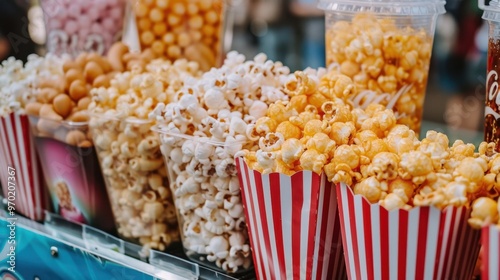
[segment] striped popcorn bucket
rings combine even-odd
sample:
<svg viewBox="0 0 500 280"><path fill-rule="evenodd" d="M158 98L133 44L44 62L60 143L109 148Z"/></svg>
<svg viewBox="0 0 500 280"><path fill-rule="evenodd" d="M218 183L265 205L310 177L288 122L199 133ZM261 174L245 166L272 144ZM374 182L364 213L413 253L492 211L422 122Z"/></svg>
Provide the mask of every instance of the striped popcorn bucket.
<svg viewBox="0 0 500 280"><path fill-rule="evenodd" d="M35 148L32 136L31 136L28 117L24 114L12 113L11 114L0 118L0 178L4 196L14 203L17 212L31 219L39 221L43 219L43 213L47 202L43 182L43 178L38 157ZM9 173L8 172L9 167L15 168L15 184L8 184Z"/></svg>
<svg viewBox="0 0 500 280"><path fill-rule="evenodd" d="M500 279L500 229L495 225L482 228L481 242L482 246L481 255L481 280L487 280Z"/></svg>
<svg viewBox="0 0 500 280"><path fill-rule="evenodd" d="M341 224L343 245L346 253L345 257L349 279L471 279L473 274L480 247L479 240L481 231L472 229L467 222L470 211L464 207L459 208L449 207L443 210L432 207L417 207L409 211L400 209L389 211L378 204L370 204L362 195L354 195L351 189L344 184L337 184L339 213Z"/></svg>
<svg viewBox="0 0 500 280"><path fill-rule="evenodd" d="M250 238L257 278L262 280L271 279L347 279L341 243L340 225L337 209L335 189L332 184L328 182L325 175L321 176L309 171L302 171L291 176L275 173L265 175L250 169L242 158L237 158L236 162L239 174L241 192Z"/></svg>

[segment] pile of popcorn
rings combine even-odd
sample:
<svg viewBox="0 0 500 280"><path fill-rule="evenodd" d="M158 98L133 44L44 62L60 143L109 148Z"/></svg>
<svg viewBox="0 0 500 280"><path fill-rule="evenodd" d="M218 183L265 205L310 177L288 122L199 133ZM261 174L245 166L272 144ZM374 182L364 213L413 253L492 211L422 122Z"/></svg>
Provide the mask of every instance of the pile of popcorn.
<svg viewBox="0 0 500 280"><path fill-rule="evenodd" d="M155 60L143 67L133 67L131 71L119 73L110 81L109 87L96 88L91 91L92 99L89 109L91 114L90 127L110 199L119 234L125 238L137 241L143 245L143 253L147 254L149 249L165 250L171 243L179 240L179 229L163 157L160 151L160 142L158 136L151 129L155 122L146 118L159 102L169 102L186 81L200 75L198 63L179 60L173 63L162 60Z"/></svg>
<svg viewBox="0 0 500 280"><path fill-rule="evenodd" d="M277 172L290 175L301 170L310 170L319 174L324 172L330 181L337 183L343 182L352 187L355 194L362 194L372 203L379 203L389 210L397 208L409 209L415 206L432 205L441 209L447 206L468 206L475 198L485 196L495 191L496 181L500 168L496 166L497 156L493 154L493 144L482 143L477 154L474 145L456 141L450 148L447 136L430 130L425 138L420 142L415 133L406 126L397 124L394 113L381 105L371 104L364 110L358 108L352 109L347 100L357 91L357 86L349 77L337 74L334 70L318 80L312 75L301 72L295 73L296 79L286 84L286 91L291 97L289 102L277 102L270 106L266 116L258 119L251 134L258 137L258 150L241 152L252 169L265 173Z"/></svg>
<svg viewBox="0 0 500 280"><path fill-rule="evenodd" d="M40 57L35 54L31 54L23 67L23 62L12 57L3 61L0 67L0 116L2 117L14 112L24 114L26 105L32 102L36 101L36 96L38 84L40 79L50 79L62 75L62 66L68 57L60 57L50 54L44 57Z"/></svg>
<svg viewBox="0 0 500 280"><path fill-rule="evenodd" d="M374 14L360 13L353 17L352 21L338 21L327 25L326 40L327 64L338 63L340 73L349 76L359 89L359 97L355 95L351 98L359 107L366 108L370 102L380 103L395 111L399 124L406 124L415 131L419 131L423 109L432 47L432 35L423 30L416 30L408 26L408 22L399 26L395 19L377 18ZM368 97L373 98L373 93L377 94L371 101ZM332 20L327 17L327 21Z"/></svg>
<svg viewBox="0 0 500 280"><path fill-rule="evenodd" d="M184 247L193 258L204 259L227 272L236 272L242 269L248 269L251 264L250 250L234 157L237 152L252 147L252 138L249 133L257 119L265 115L270 104L288 100L284 85L292 78L289 69L278 62L269 61L264 54L259 54L252 60L245 61L245 56L231 51L221 68L213 68L199 79L186 81L170 104L159 104L150 117L159 121L160 136L162 141L161 151L165 156L175 203L182 224L181 235Z"/></svg>

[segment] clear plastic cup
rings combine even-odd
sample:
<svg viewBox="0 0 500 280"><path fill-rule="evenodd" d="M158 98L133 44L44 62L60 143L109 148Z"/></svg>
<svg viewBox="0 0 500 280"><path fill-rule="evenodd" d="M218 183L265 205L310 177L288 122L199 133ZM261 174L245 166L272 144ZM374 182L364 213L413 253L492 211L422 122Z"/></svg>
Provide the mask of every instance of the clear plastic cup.
<svg viewBox="0 0 500 280"><path fill-rule="evenodd" d="M74 57L83 52L89 53L94 52L102 55L106 53L114 42L118 41L121 37L124 18L126 0L40 0L40 4L44 12L44 19L47 38L47 47L48 51L59 55L65 53L72 55Z"/></svg>
<svg viewBox="0 0 500 280"><path fill-rule="evenodd" d="M155 122L134 118L115 118L103 115L92 115L90 122L90 126L107 189L119 236L123 239L143 246L143 253L148 255L149 249L153 249L163 251L179 240L179 236L177 220L163 157L160 151L160 142L157 134L150 129Z"/></svg>
<svg viewBox="0 0 500 280"><path fill-rule="evenodd" d="M242 149L244 145L240 142L228 143L213 141L206 137L199 137L171 132L164 125L159 125L152 128L160 134L161 144L161 149L166 161L171 190L174 197L179 222L182 244L187 257L193 261L223 272L231 274L243 274L253 270L250 245L240 193L240 189L234 154Z"/></svg>
<svg viewBox="0 0 500 280"><path fill-rule="evenodd" d="M202 70L207 71L212 67L220 65L223 61L224 43L224 37L226 25L227 0L163 0L153 1L131 0L133 13L131 15L135 17L136 35L129 37L138 40L141 50L151 49L159 57L164 57L173 61L180 58L185 58L199 63ZM126 23L131 23L129 18Z"/></svg>
<svg viewBox="0 0 500 280"><path fill-rule="evenodd" d="M484 5L484 0L479 0L479 7L484 10L483 17L489 24L488 55L486 89L485 118L485 123L484 140L488 142L495 142L497 151L500 151L500 97L498 94L499 85L500 61L500 2L497 0L490 1L488 6Z"/></svg>
<svg viewBox="0 0 500 280"><path fill-rule="evenodd" d="M418 133L420 129L427 83L437 16L445 12L444 5L446 1L436 0L424 0L420 1L408 0L391 1L387 0L320 0L319 7L325 11L326 23L326 45L327 65L335 65L341 73L351 77L357 86L358 93L350 98L355 106L365 108L372 103L380 103L395 111L398 123L405 124Z"/></svg>
<svg viewBox="0 0 500 280"><path fill-rule="evenodd" d="M105 231L113 233L115 229L108 197L101 172L98 163L96 152L89 134L88 122L76 122L60 121L34 116L28 116L35 144L39 157L53 207L55 213L70 221L87 224Z"/></svg>

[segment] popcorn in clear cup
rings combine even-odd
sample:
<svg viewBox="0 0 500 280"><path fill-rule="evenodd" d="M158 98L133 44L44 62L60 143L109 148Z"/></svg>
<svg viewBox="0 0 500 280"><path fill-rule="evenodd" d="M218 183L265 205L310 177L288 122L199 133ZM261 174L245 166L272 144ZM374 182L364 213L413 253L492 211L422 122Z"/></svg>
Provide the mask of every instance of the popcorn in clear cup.
<svg viewBox="0 0 500 280"><path fill-rule="evenodd" d="M81 53L89 53L94 52L104 56L113 44L121 38L126 0L92 0L88 1L50 0L41 0L40 4L44 12L44 19L47 36L47 47L48 51L59 55L64 54L69 54L73 57L77 57Z"/></svg>
<svg viewBox="0 0 500 280"><path fill-rule="evenodd" d="M223 59L223 48L226 12L227 7L226 0L173 0L143 1L131 0L132 9L134 13L141 50L151 49L156 56L169 59L173 61L182 58L198 62L202 71L207 71L212 67L220 65Z"/></svg>
<svg viewBox="0 0 500 280"><path fill-rule="evenodd" d="M255 137L251 132L256 119L263 116L271 103L278 100L284 101L288 99L284 91L284 83L290 78L289 69L278 62L269 61L264 54L259 54L252 60L245 61L246 57L236 52L230 52L221 68L212 68L198 79L186 80L183 85L175 94L168 104L160 104L151 112L150 117L158 121L162 142L162 152L166 158L172 178L171 185L178 213L184 249L192 261L204 263L226 273L242 273L251 269L252 265L249 244L234 157L241 149L250 149L254 144ZM186 192L200 190L199 194L186 196ZM180 188L184 178L188 179Z"/></svg>
<svg viewBox="0 0 500 280"><path fill-rule="evenodd" d="M155 122L130 117L121 119L115 118L110 115L97 114L92 116L89 126L93 137L97 154L109 197L119 236L129 241L143 245L142 253L147 254L149 249L154 249L163 251L179 239L177 220L163 157L160 152L160 145L157 134L150 129Z"/></svg>
<svg viewBox="0 0 500 280"><path fill-rule="evenodd" d="M350 98L355 107L365 108L372 103L378 103L394 110L399 124L405 124L418 133L420 129L434 34L437 16L444 13L444 1L435 0L417 1L406 0L398 1L352 1L320 0L319 7L325 11L326 21L326 43L327 65L335 64L339 72L350 77L359 89L358 93Z"/></svg>
<svg viewBox="0 0 500 280"><path fill-rule="evenodd" d="M171 191L174 199L181 230L181 238L186 253L188 257L211 267L230 273L243 273L252 270L251 253L241 198L236 166L234 159L235 154L245 147L245 143L240 141L215 142L208 137L198 137L170 132L167 126L161 124L153 130L159 133L161 141L161 150L166 162Z"/></svg>

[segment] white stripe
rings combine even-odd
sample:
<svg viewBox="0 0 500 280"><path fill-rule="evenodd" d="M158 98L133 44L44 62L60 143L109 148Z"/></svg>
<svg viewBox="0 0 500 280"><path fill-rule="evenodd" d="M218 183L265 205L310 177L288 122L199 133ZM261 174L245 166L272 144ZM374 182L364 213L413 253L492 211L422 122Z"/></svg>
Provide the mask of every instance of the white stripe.
<svg viewBox="0 0 500 280"><path fill-rule="evenodd" d="M436 268L436 262L435 264L436 259L437 251L442 248L437 248L437 242L439 231L439 227L441 216L441 211L436 208L431 207L429 211L429 216L428 220L429 220L427 227L426 245L425 268L425 272L424 279L434 279L434 272Z"/></svg>
<svg viewBox="0 0 500 280"><path fill-rule="evenodd" d="M408 219L408 227L407 248L406 279L414 279L415 277L417 260L416 255L417 257L417 245L419 230L418 232L419 226L420 208L409 212Z"/></svg>
<svg viewBox="0 0 500 280"><path fill-rule="evenodd" d="M11 125L11 121L8 121L7 128L8 133L7 134L8 140L11 147L11 153L14 155L10 162L16 170L16 209L25 215L29 216L29 205L27 199L27 195L24 186L23 187L24 182L23 177L21 173L25 173L22 168L19 162L19 156L17 153L17 148L18 144L15 140L13 126ZM15 118L14 114L10 116Z"/></svg>
<svg viewBox="0 0 500 280"><path fill-rule="evenodd" d="M28 202L29 217L33 219L35 218L35 209L36 205L32 205L35 203L32 191L32 187L30 183L31 172L28 168L27 161L27 157L26 152L30 153L24 149L25 145L25 137L30 135L23 135L23 129L21 120L21 116L19 114L15 114L15 120L16 130L18 133L19 143L19 159L21 162L22 168L21 168L24 185L22 186L26 193L26 199ZM34 162L31 163L34 164Z"/></svg>
<svg viewBox="0 0 500 280"><path fill-rule="evenodd" d="M245 206L247 209L249 221L248 219L247 223L251 224L252 233L252 237L253 245L252 250L255 257L256 262L258 262L253 265L258 269L256 269L259 279L263 279L263 269L264 268L260 267L261 249L258 244L259 238L255 235L257 234L256 230L257 224L256 226L255 218L252 211L254 207L250 202L251 193L250 192L250 187L247 182L246 177L248 174L249 178L251 173L249 168L244 164L244 159L239 159L240 161L242 181L243 181L243 190L245 194L246 201L244 201Z"/></svg>
<svg viewBox="0 0 500 280"><path fill-rule="evenodd" d="M348 187L342 182L341 189L341 196L343 205L344 220L344 224L347 248L344 248L344 253L347 254L349 261L349 266L348 268L351 274L351 279L359 279L356 274L356 270L354 264L353 242L353 238L351 229L350 224L350 217L348 201L347 196L348 198Z"/></svg>
<svg viewBox="0 0 500 280"><path fill-rule="evenodd" d="M283 234L283 242L285 257L286 279L293 279L293 265L291 255L292 257L292 244L293 246L292 237L292 211L293 207L292 202L291 177L287 176L280 176L281 203L282 226ZM265 279L271 279L270 277Z"/></svg>
<svg viewBox="0 0 500 280"><path fill-rule="evenodd" d="M399 235L399 211L390 211L389 214L388 224L389 224L389 264L389 279L398 279L398 265L399 260L398 249L399 243L398 245Z"/></svg>
<svg viewBox="0 0 500 280"><path fill-rule="evenodd" d="M312 199L318 200L318 197L312 197L311 191L312 181L312 171L303 171L303 203L301 211L301 218L300 241L300 275L301 279L306 279L306 273L308 264L307 260L308 260L307 252L309 244L309 239L311 238L309 235L309 231L310 215L312 211L317 211L317 209L311 209ZM312 261L317 262L317 259Z"/></svg>
<svg viewBox="0 0 500 280"><path fill-rule="evenodd" d="M500 276L499 271L499 266L498 264L500 259L499 256L499 252L498 248L499 244L499 232L496 226L490 226L489 229L489 237L490 235L489 242L489 260L482 260L485 261L489 261L489 280L498 279L499 279Z"/></svg>
<svg viewBox="0 0 500 280"><path fill-rule="evenodd" d="M356 227L358 250L360 266L360 274L359 279L367 279L367 262L372 261L367 258L365 249L366 245L364 235L364 227L363 223L364 219L363 212L363 201L365 198L361 196L354 196L354 205L355 215L353 218L355 219Z"/></svg>
<svg viewBox="0 0 500 280"><path fill-rule="evenodd" d="M268 259L265 248L266 248L264 241L264 236L263 231L261 226L263 222L261 218L266 213L261 213L260 211L257 193L256 188L255 178L251 172L250 175L250 182L251 194L253 199L255 212L255 220L254 234L257 233L257 237L260 242L261 246L260 254L262 261L264 265L264 270L266 278L264 279L271 279L271 277L268 264L269 264ZM255 232L255 229L257 229L257 232Z"/></svg>
<svg viewBox="0 0 500 280"><path fill-rule="evenodd" d="M323 266L322 275L325 270L325 266L327 266L326 259L326 257L330 255L326 253L329 248L330 247L326 247L326 241L332 238L327 238L332 235L327 235L325 240L325 244L322 244L321 235L322 219L324 214L328 216L328 212L323 213L323 208L325 201L325 188L326 188L324 180L325 175L321 175L321 179L318 202L318 211L316 227L315 231L316 233L315 240L314 238L315 243L313 255L313 260L319 260L323 259ZM317 274L319 261L313 261L312 272L313 278ZM319 256L319 250L321 246L325 246L324 256Z"/></svg>
<svg viewBox="0 0 500 280"><path fill-rule="evenodd" d="M372 243L373 259L374 279L382 279L381 269L382 265L381 258L381 243L380 230L381 232L380 223L380 211L381 207L377 204L373 204L375 205L370 205L371 217Z"/></svg>
<svg viewBox="0 0 500 280"><path fill-rule="evenodd" d="M266 210L271 210L266 212L267 224L268 228L270 244L271 248L272 256L271 255L273 261L275 274L277 280L281 279L280 271L277 253L276 239L276 235L274 229L273 213L272 209L276 209L272 206L270 190L271 190L270 181L270 175L262 175L263 183L265 206L266 204Z"/></svg>

